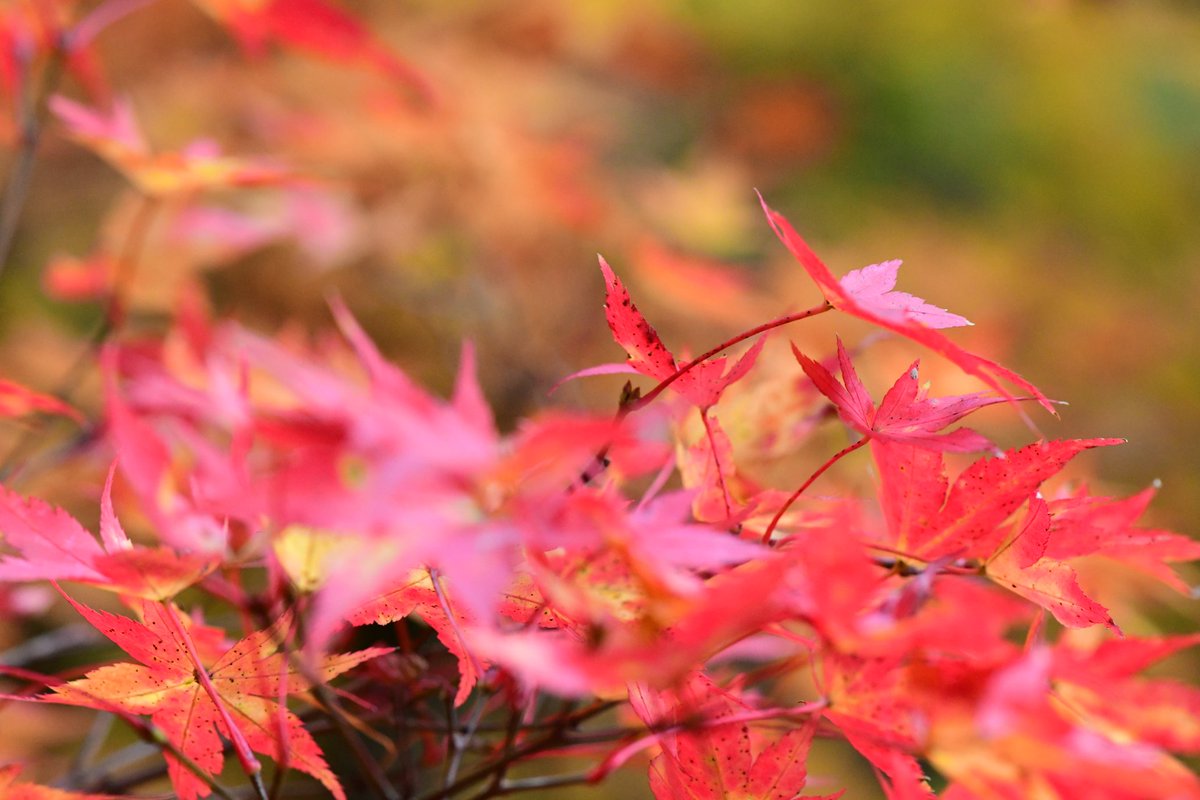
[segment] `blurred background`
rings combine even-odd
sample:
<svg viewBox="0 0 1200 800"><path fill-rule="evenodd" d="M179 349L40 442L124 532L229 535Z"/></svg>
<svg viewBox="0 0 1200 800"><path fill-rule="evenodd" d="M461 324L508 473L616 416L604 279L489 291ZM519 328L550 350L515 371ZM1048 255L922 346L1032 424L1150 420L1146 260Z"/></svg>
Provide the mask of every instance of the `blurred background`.
<svg viewBox="0 0 1200 800"><path fill-rule="evenodd" d="M757 205L755 187L804 234L836 274L891 258L904 258L899 287L975 321L951 337L1011 367L1067 405L1060 420L1036 416L1041 433L1051 437L1124 436L1130 443L1087 456L1099 484L1116 494L1163 480L1152 521L1189 533L1200 513L1200 326L1200 4L1183 0L929 0L919 4L884 1L676 0L362 0L342 3L430 85L433 99L418 99L387 70L280 45L249 56L200 2L157 0L110 25L96 40L112 97L127 97L152 153L177 153L203 138L235 157L281 165L298 180L276 185L167 192L150 200L52 118L45 131L9 265L0 280L0 374L43 390L57 389L104 315L102 258L137 262L123 287L130 329L160 330L180 304L197 300L262 331L328 329L327 295L337 290L389 354L424 381L447 388L464 336L479 345L485 390L505 424L548 403L548 388L570 371L621 358L604 325L597 251L606 255L670 347L697 353L745 327L819 302L817 290L774 238ZM834 332L858 340L864 329L827 315L802 331L786 331L770 349L782 370L789 335L816 354L832 352ZM865 358L877 394L920 352L909 343L884 342ZM600 379L568 385L552 402L613 408L621 381ZM976 389L929 359L937 394ZM59 90L88 105L104 104L69 75ZM95 409L95 377L84 375L75 400ZM14 130L7 131L5 175L13 170ZM1004 443L1030 439L1019 428ZM24 492L44 478L30 472Z"/></svg>

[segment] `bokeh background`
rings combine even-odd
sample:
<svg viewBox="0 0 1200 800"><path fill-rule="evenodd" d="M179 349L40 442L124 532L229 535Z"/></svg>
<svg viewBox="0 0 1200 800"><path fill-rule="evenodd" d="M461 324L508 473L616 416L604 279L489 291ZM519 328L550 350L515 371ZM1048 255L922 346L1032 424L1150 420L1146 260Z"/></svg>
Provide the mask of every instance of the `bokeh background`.
<svg viewBox="0 0 1200 800"><path fill-rule="evenodd" d="M620 358L603 322L597 251L613 264L670 345L697 352L747 326L818 302L819 294L771 234L756 203L755 187L792 220L837 273L891 258L904 258L900 287L971 318L977 326L953 337L1021 372L1051 396L1070 401L1059 420L1036 418L1046 436L1125 436L1129 444L1088 455L1096 479L1115 494L1163 480L1152 521L1193 532L1200 512L1200 327L1200 5L1182 0L930 0L914 4L882 0L636 0L364 0L342 3L429 81L435 100L422 104L380 71L282 49L247 58L227 31L186 0L157 0L111 26L97 40L114 94L128 97L153 151L170 152L207 137L231 155L277 160L304 178L301 185L186 194L157 201L149 218L125 176L48 124L10 263L0 280L0 374L45 390L58 388L105 312L102 301L71 302L46 291L49 265L125 247L140 225L135 277L126 288L131 330L162 329L183 298L204 296L215 312L263 330L313 334L330 326L325 297L339 291L387 352L422 380L446 388L464 336L479 345L485 391L506 423L550 402L612 407L620 381L572 383L552 400L545 392L570 371ZM861 328L826 318L797 335L811 350L832 349L832 332L859 338ZM918 352L909 344L879 344L877 392ZM18 488L52 495L63 473L29 469ZM73 378L73 396L84 408L97 408L96 378L86 370ZM973 388L947 375L942 390ZM62 92L87 99L69 79Z"/></svg>

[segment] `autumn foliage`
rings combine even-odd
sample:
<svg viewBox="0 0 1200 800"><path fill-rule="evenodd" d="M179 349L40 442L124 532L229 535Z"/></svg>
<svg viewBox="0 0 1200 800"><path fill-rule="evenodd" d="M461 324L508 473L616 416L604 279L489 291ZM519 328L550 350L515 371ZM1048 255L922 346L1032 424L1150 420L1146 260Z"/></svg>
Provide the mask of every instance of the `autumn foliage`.
<svg viewBox="0 0 1200 800"><path fill-rule="evenodd" d="M636 304L620 260L600 258L591 324L609 326L614 364L573 363L562 383L611 387L610 407L596 413L561 400L502 424L480 385L476 347L464 341L449 396L428 389L383 353L347 298L328 294L328 327L317 336L261 332L211 312L197 266L171 289L170 314L159 326L138 326L137 283L153 267L140 253L156 223L169 226L171 247L224 261L288 237L314 258L334 251L344 223L327 182L287 157L230 154L207 138L169 149L152 146L130 101L109 85L97 39L151 2L29 2L0 9L0 81L13 159L3 214L20 213L21 165L49 132L96 155L127 180L133 211L87 255L61 255L47 264L42 283L56 302L92 303L103 318L84 359L99 375L101 401L93 408L68 385L42 391L0 380L0 413L24 427L23 458L53 426L72 431L58 462L84 473L96 534L69 512L20 489L20 470L0 490L0 575L9 605L21 586L53 587L52 601L88 629L88 660L3 662L4 710L73 706L120 723L77 738L88 759L40 786L18 776L36 764L0 768L0 799L142 796L456 798L559 791L635 773L643 796L688 800L848 796L830 759L809 759L822 743L845 742L840 761L872 770L886 798L962 800L1200 798L1200 781L1186 762L1200 753L1200 689L1153 669L1200 641L1200 634L1146 633L1124 586L1144 580L1191 592L1173 565L1200 558L1200 543L1139 522L1156 489L1112 498L1083 482L1089 450L1121 446L1121 438L1052 439L1037 430L1057 413L1057 401L953 331L970 321L905 291L897 260L834 275L783 213L760 197L762 223L812 284L803 297L778 298L776 315L723 340L667 344ZM363 72L388 90L371 107L417 143L456 129L455 98L333 0L204 0L196 4L251 61L281 51ZM663 275L758 309L719 268L642 244ZM574 184L553 182L556 162L530 183L581 238L604 207ZM814 319L850 320L846 334L787 339ZM886 337L906 355L884 383L874 344ZM1022 442L1006 449L987 430L1006 414L1019 422ZM950 365L945 391L923 378L922 359ZM257 205L214 205L214 196L264 197ZM144 764L130 769L120 753L140 746Z"/></svg>

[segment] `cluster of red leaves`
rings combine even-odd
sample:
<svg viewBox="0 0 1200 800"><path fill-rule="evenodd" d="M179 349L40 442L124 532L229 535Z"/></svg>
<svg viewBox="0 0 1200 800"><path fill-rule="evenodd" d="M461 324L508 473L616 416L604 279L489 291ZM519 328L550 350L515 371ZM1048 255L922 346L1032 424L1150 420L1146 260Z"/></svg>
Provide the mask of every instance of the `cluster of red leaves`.
<svg viewBox="0 0 1200 800"><path fill-rule="evenodd" d="M826 367L796 351L800 369L872 453L879 483L876 497L824 496L779 513L780 492L732 485L738 458L713 415L725 387L750 376L761 341L729 371L717 360L682 370L606 264L609 323L632 368L679 391L659 404L673 425L637 427L646 399L630 391L616 419L548 411L501 435L475 380L472 350L464 349L457 387L448 402L432 396L384 359L342 304L332 306L355 366L337 370L338 344L308 354L227 325L153 343L109 345L106 431L123 474L160 542L135 546L120 528L107 488L101 502L101 545L65 513L6 491L0 498L0 528L12 553L0 565L4 580L73 580L107 588L130 600L141 622L72 605L138 662L101 667L40 699L147 716L172 744L170 773L180 797L201 797L207 788L175 755L214 775L223 763L221 738L270 757L312 775L341 797L341 786L285 698L386 652L382 648L324 656L345 627L420 618L460 664L452 701L499 691L506 675L525 691L627 699L646 726L646 735L598 764L597 779L643 746L657 746L650 783L658 798L793 797L806 785L805 755L814 735L844 737L875 767L890 798L931 797L919 758L948 778L952 797L1200 797L1200 783L1171 754L1200 751L1200 690L1136 674L1196 638L1050 639L1040 619L1046 610L1067 629L1118 624L1078 583L1074 563L1085 556L1108 556L1186 589L1166 564L1200 556L1200 546L1179 535L1136 527L1150 492L1123 501L1047 485L1075 455L1118 439L1042 441L1002 453L977 432L943 429L1003 396L929 397L912 366L875 406L839 342L840 383ZM213 569L228 575L265 565L276 623L204 655L198 623L182 616L170 598L196 582L215 591ZM838 283L835 308L888 307L889 327L923 341L943 342L922 320L931 306L907 295L859 297L862 271ZM812 675L806 703L780 706L730 666L750 660L759 676ZM683 446L686 422L699 406L708 447ZM951 478L943 453L991 450ZM631 477L658 473L652 489L631 499ZM303 643L290 645L294 612L304 614ZM656 490L678 467L685 491ZM724 494L721 513L698 501L708 490ZM967 365L981 359L940 343Z"/></svg>
<svg viewBox="0 0 1200 800"><path fill-rule="evenodd" d="M824 295L820 305L761 324L691 361L675 357L641 313L617 274L602 260L606 320L627 361L578 373L635 372L655 382L644 392L627 385L614 417L546 410L502 432L479 386L473 348L465 345L451 398L431 394L385 358L341 300L330 303L340 335L308 346L186 313L164 338L113 338L101 355L105 399L96 447L117 462L99 499L99 541L64 510L0 489L0 581L83 583L113 592L135 616L98 611L63 593L82 617L133 659L97 667L32 699L116 713L162 750L175 793L185 800L228 791L217 781L231 750L260 797L267 797L258 754L310 776L336 798L347 794L308 722L322 716L378 745L379 762L362 766L375 793L388 798L392 767L419 750L425 762L450 761L439 797L474 788L481 774L500 795L509 763L605 744L585 778L595 782L650 748L649 786L657 798L793 798L806 791L841 796L807 766L814 738L844 739L873 767L888 798L931 798L935 771L948 798L1200 798L1200 781L1176 757L1200 753L1200 690L1141 671L1200 640L1197 636L1128 637L1077 570L1103 559L1188 591L1170 564L1200 558L1200 545L1173 532L1137 527L1152 490L1121 500L1057 481L1072 458L1118 439L1044 440L1004 452L972 428L946 429L982 407L1030 399L1054 412L1045 394L1015 373L958 345L940 331L968 321L895 288L899 261L884 262L835 278L781 214L763 205L768 222ZM720 423L726 393L761 391L765 332L835 310L912 340L983 382L987 392L931 398L913 362L876 405L840 339L825 362L793 349L794 398L809 419L842 420L854 441L831 455L814 425L768 431L771 448L734 440ZM49 105L72 137L118 168L146 199L183 201L205 191L268 185L302 191L297 179L274 162L223 156L208 142L154 154L122 101L103 112L59 97ZM422 103L437 102L427 83L351 18L322 0L205 0L199 3L253 55L274 42L385 72ZM112 0L76 21L70 3L16 3L0 17L0 88L12 97L33 60L57 57L98 97L103 91L87 47L96 30L141 4ZM629 725L608 736L571 729L581 717L547 714L541 695L599 699L593 709L622 708ZM63 294L109 296L120 276L109 253L52 271ZM815 453L825 461L789 494L751 479L749 464L780 454ZM805 494L835 463L869 447L875 491ZM63 401L3 382L0 413L81 415ZM472 741L480 771L453 779L484 713L509 711L501 741ZM276 231L213 216L189 218L192 227L255 241ZM113 509L114 482L136 507L145 539L130 538ZM15 782L15 767L0 772L2 797L82 796ZM327 681L371 670L349 693L362 715L343 712ZM454 669L439 670L412 635L428 628ZM466 727L435 724L471 706ZM755 342L733 362L720 353L751 338ZM987 453L960 468L946 454ZM342 652L351 636L380 644Z"/></svg>

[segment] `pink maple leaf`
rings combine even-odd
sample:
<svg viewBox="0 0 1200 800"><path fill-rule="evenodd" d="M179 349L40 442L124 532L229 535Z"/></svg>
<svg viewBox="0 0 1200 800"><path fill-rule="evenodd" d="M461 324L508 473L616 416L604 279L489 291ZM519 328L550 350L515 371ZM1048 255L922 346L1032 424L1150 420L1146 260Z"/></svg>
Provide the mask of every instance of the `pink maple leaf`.
<svg viewBox="0 0 1200 800"><path fill-rule="evenodd" d="M974 325L968 320L905 292L894 291L901 260L891 260L850 271L839 280L841 288L861 306L874 312L883 317L890 317L900 322L915 321L928 328L945 328Z"/></svg>
<svg viewBox="0 0 1200 800"><path fill-rule="evenodd" d="M134 545L124 532L113 510L110 493L115 465L110 471L101 500L100 543L68 513L34 498L25 499L0 486L0 525L4 543L17 553L0 557L0 581L67 580L86 582L127 595L162 600L173 596L211 571L216 559L199 554L180 554L167 547L146 548Z"/></svg>

